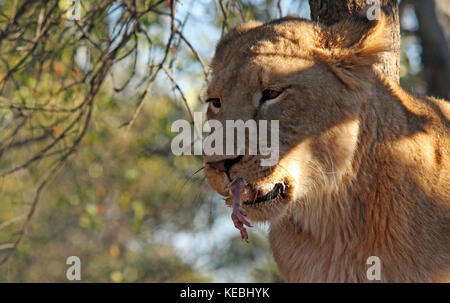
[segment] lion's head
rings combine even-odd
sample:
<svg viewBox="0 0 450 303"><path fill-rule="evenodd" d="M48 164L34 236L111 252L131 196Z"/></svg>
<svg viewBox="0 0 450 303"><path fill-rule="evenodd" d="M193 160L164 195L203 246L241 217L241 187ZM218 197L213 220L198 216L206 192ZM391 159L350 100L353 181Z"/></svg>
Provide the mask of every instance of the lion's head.
<svg viewBox="0 0 450 303"><path fill-rule="evenodd" d="M342 22L330 27L323 27L312 22L293 17L288 17L265 24L251 22L238 26L225 35L219 43L212 63L212 78L207 92L208 104L207 118L221 121L225 125L225 120L279 120L279 160L274 166L264 167L260 165L261 155L226 156L222 155L204 156L206 180L217 192L229 197L228 186L235 178L242 178L246 184L243 196L243 206L251 220L275 220L288 209L297 204L307 208L316 194L334 191L343 179L351 173L357 160L355 153L359 144L361 115L364 115L370 80L374 75L372 66L377 60L378 54L386 49L384 39L384 20L369 22L355 20Z"/></svg>

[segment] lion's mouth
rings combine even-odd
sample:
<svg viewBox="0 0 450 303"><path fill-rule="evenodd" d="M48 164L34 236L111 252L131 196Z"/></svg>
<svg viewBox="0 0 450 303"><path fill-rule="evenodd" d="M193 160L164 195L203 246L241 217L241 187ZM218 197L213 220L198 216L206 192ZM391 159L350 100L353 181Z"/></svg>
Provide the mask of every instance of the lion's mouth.
<svg viewBox="0 0 450 303"><path fill-rule="evenodd" d="M260 203L267 202L274 200L280 197L284 198L285 194L286 185L283 183L276 183L271 190L265 193L264 192L264 191L260 189L251 188L247 191L249 191L248 200L244 201L243 204L247 205L251 205Z"/></svg>

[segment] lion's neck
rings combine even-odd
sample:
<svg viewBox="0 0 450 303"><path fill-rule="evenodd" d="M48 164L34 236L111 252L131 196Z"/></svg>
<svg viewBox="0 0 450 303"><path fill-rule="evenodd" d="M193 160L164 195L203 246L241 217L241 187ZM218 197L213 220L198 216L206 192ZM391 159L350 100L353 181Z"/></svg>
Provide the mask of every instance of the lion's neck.
<svg viewBox="0 0 450 303"><path fill-rule="evenodd" d="M321 243L330 239L348 241L353 238L359 237L368 230L378 230L386 218L373 219L376 214L387 217L386 208L389 208L389 216L396 216L396 212L403 208L401 204L407 202L410 194L396 190L405 186L405 175L397 173L406 169L403 164L398 161L398 155L391 145L399 139L399 131L407 133L409 117L407 116L408 110L400 99L408 98L393 92L393 84L380 81L376 90L382 93L370 95L367 104L363 107L356 123L350 123L339 125L341 132L352 134L354 130L354 125L358 125L357 134L353 140L344 142L342 146L334 146L334 150L354 145L354 152L345 152L352 157L342 162L340 168L337 159L333 160L336 174L319 174L316 179L322 179L325 175L328 181L318 182L319 188L309 195L292 204L287 214L295 228L309 234Z"/></svg>

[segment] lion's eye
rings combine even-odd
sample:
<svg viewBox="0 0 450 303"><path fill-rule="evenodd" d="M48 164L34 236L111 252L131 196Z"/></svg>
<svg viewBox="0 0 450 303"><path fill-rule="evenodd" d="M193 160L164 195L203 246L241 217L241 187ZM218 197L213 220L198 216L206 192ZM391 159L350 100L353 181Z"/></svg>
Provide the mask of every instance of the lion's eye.
<svg viewBox="0 0 450 303"><path fill-rule="evenodd" d="M211 103L214 107L219 108L221 107L221 100L218 98L212 98L208 99L204 102L209 103Z"/></svg>
<svg viewBox="0 0 450 303"><path fill-rule="evenodd" d="M266 89L262 92L262 96L261 101L262 102L273 99L277 98L281 93L281 91L273 90L275 89Z"/></svg>

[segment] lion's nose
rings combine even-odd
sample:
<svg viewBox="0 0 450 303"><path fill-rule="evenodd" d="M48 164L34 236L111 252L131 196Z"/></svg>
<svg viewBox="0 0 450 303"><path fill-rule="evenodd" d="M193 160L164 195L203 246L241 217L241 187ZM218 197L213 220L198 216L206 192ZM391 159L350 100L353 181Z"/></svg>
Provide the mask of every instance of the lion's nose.
<svg viewBox="0 0 450 303"><path fill-rule="evenodd" d="M221 172L228 172L234 164L238 163L243 157L243 155L241 155L237 157L232 159L227 159L219 161L213 162L207 162L208 165L213 168Z"/></svg>

